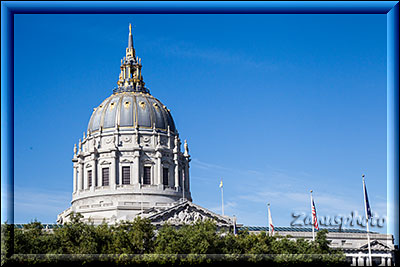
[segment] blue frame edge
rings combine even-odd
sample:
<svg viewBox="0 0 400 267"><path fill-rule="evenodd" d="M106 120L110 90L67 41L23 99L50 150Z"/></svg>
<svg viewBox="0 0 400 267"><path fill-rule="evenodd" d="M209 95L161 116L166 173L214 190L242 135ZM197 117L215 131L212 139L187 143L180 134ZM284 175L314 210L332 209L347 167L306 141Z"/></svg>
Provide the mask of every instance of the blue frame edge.
<svg viewBox="0 0 400 267"><path fill-rule="evenodd" d="M399 246L399 164L399 82L399 2L387 13L387 214L388 218L387 233L393 234L395 239L395 244Z"/></svg>
<svg viewBox="0 0 400 267"><path fill-rule="evenodd" d="M6 7L4 1L1 4L1 199L1 218L2 222L14 223L14 97L14 73L13 75L14 65L13 57L14 53L14 35L13 37L14 23L13 14L11 10Z"/></svg>

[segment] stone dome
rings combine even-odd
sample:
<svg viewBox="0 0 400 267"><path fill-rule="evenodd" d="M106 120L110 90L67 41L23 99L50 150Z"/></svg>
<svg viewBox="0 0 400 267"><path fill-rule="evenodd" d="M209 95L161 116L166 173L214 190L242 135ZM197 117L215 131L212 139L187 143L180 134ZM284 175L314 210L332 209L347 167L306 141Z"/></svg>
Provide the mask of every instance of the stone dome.
<svg viewBox="0 0 400 267"><path fill-rule="evenodd" d="M166 210L182 200L191 200L189 167L190 157L187 142L184 142L184 152L181 151L181 141L169 109L157 99L151 95L143 80L141 59L136 57L130 25L128 44L125 56L121 61L119 79L113 93L94 109L88 124L87 134L83 132L83 138L79 140L78 146L74 145L73 164L73 189L71 207L59 215L57 221L61 223L67 222L71 212L79 212L83 215L85 220L100 224L105 220L109 223L114 223L121 220L130 220L140 213L146 210Z"/></svg>
<svg viewBox="0 0 400 267"><path fill-rule="evenodd" d="M125 91L123 92L116 92L102 102L93 112L88 125L88 133L95 133L101 129L102 131L113 130L116 128L123 131L125 129L133 129L137 128L142 130L156 128L156 130L167 131L168 127L172 133L176 131L174 122L169 110L157 99L148 93L131 91Z"/></svg>

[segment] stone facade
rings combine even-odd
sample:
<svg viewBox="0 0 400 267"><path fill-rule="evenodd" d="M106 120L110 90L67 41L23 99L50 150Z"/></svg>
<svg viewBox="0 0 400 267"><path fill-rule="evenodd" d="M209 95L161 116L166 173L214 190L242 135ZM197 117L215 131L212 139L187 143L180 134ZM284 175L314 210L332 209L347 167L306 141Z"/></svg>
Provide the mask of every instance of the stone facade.
<svg viewBox="0 0 400 267"><path fill-rule="evenodd" d="M139 211L152 207L167 207L183 198L191 200L189 177L189 156L180 152L178 136L170 132L162 133L154 131L115 131L87 136L82 143L82 147L73 157L73 183L74 187L71 211L80 212L86 218L91 217L94 222L100 222L105 218L109 223L121 219L132 219ZM129 184L122 184L122 167L129 167ZM144 167L150 168L150 184L144 184ZM103 169L108 169L108 184L104 185L104 173ZM163 181L163 169L167 170L167 181ZM156 140L161 137L165 138L166 142L162 143ZM140 144L141 140L148 140ZM135 140L140 140L136 144Z"/></svg>

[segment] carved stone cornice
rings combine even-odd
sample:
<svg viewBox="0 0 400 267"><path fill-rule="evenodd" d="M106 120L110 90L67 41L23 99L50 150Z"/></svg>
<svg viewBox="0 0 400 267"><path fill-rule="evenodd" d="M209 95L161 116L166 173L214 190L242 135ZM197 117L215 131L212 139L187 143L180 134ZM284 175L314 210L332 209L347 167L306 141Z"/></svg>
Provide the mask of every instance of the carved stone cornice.
<svg viewBox="0 0 400 267"><path fill-rule="evenodd" d="M390 248L386 245L382 243L377 240L374 240L370 242L371 251L372 250L379 250L377 251L383 250L385 251L389 249ZM359 248L360 250L367 249L368 249L368 243L364 245L363 245Z"/></svg>
<svg viewBox="0 0 400 267"><path fill-rule="evenodd" d="M187 200L163 211L147 216L148 220L149 218L153 224L161 224L168 223L172 225L181 225L193 223L197 221L204 221L208 219L212 220L216 223L218 227L229 227L233 225L233 219L229 217L219 215L206 209L191 202Z"/></svg>

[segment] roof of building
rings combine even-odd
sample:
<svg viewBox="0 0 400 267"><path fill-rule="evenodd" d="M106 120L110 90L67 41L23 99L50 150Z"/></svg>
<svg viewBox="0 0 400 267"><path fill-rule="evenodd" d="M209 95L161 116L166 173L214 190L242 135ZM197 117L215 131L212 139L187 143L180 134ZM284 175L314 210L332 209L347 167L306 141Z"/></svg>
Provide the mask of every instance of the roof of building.
<svg viewBox="0 0 400 267"><path fill-rule="evenodd" d="M176 132L175 125L169 109L158 100L151 95L143 80L141 59L137 57L133 44L132 28L130 24L129 29L128 47L126 49L126 55L121 59L120 74L118 82L118 87L113 90L113 94L102 102L93 112L88 125L88 132L93 133L99 131L115 130L117 127L119 130L130 129L139 129L143 130L147 129L152 130L153 128L157 130Z"/></svg>
<svg viewBox="0 0 400 267"><path fill-rule="evenodd" d="M52 229L58 227L62 227L62 225L60 224L48 224L44 223L43 225L42 223L43 229ZM28 224L15 224L14 226L19 229L21 229L25 227L23 226Z"/></svg>
<svg viewBox="0 0 400 267"><path fill-rule="evenodd" d="M311 232L312 230L311 228L301 227L275 227L274 230L276 232ZM325 229L332 233L367 233L367 231L359 229L348 229L328 228L320 228L320 230ZM242 230L249 229L247 230L251 232L254 231L269 231L269 227L257 226L242 226L237 228L239 229L237 230ZM62 225L60 224L42 224L44 229L52 229L56 227L62 227ZM15 227L22 229L25 224L15 224ZM378 233L376 232L371 232L370 230L370 233Z"/></svg>
<svg viewBox="0 0 400 267"><path fill-rule="evenodd" d="M131 91L133 92L127 92L115 93L106 99L96 108L94 110L88 125L88 131L92 133L101 129L102 131L113 130L117 127L121 130L128 129L154 129L167 131L169 127L171 132L175 132L175 125L169 110L157 99L149 94Z"/></svg>
<svg viewBox="0 0 400 267"><path fill-rule="evenodd" d="M310 227L274 227L274 231L277 232L312 232L312 228ZM325 229L329 231L327 232L338 233L367 233L367 231L358 229L352 229L326 228L320 228L320 230ZM269 227L257 226L243 226L238 228L240 229L238 230L243 230L248 229L248 231L269 231ZM376 233L374 232L370 231L370 233Z"/></svg>

